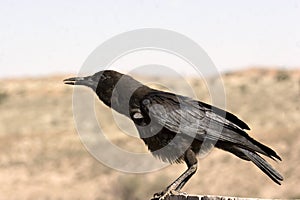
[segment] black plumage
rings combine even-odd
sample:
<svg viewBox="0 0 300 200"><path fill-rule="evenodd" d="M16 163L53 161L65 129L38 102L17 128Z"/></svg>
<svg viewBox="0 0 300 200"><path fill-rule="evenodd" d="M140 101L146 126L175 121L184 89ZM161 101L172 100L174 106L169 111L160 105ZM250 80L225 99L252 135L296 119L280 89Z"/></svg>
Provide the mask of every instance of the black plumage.
<svg viewBox="0 0 300 200"><path fill-rule="evenodd" d="M251 161L275 182L279 185L283 178L267 161L262 158L259 154L266 156L275 160L281 160L275 151L250 137L244 130L249 130L248 125L232 114L223 110L205 103L183 96L154 89L144 85L131 77L112 70L105 70L97 73L91 76L83 77L75 77L64 80L65 84L82 85L90 87L106 105L110 107L133 120L141 138L145 143L153 155L166 162L175 163L185 162L189 168L185 172L161 193L157 193L155 197L162 199L173 191L179 191L197 170L197 160L196 155L202 151L206 151L215 146L215 147L229 152L244 160Z"/></svg>

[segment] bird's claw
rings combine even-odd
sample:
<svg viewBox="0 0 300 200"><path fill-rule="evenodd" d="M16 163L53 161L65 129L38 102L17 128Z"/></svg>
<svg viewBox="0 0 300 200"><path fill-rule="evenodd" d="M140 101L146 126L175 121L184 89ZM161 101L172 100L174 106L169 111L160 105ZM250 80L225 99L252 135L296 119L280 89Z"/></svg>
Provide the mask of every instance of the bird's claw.
<svg viewBox="0 0 300 200"><path fill-rule="evenodd" d="M161 196L162 198L163 192L158 192L154 194L153 197L153 198L150 199L152 200L159 200L160 198Z"/></svg>
<svg viewBox="0 0 300 200"><path fill-rule="evenodd" d="M171 194L171 192L167 190L160 192L154 194L152 199L150 200L165 200L165 198Z"/></svg>
<svg viewBox="0 0 300 200"><path fill-rule="evenodd" d="M154 194L152 199L150 200L165 200L166 198L167 197L171 195L174 195L185 194L187 193L182 193L178 191L170 189L166 189L166 190Z"/></svg>

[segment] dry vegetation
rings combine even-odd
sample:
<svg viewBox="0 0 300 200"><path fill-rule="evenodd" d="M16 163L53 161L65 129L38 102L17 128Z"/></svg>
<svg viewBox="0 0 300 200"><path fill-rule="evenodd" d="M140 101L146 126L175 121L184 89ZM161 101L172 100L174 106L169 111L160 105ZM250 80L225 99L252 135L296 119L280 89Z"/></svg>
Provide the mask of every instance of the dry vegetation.
<svg viewBox="0 0 300 200"><path fill-rule="evenodd" d="M105 166L92 157L86 150L76 132L72 109L72 88L62 83L63 77L51 77L47 78L0 80L0 178L0 199L123 199L148 199L155 192L159 191L174 179L185 169L185 165L174 165L155 172L143 174L130 174L120 172ZM283 162L277 163L271 160L271 164L283 174L285 178L282 186L278 186L270 180L252 164L238 159L227 153L216 149L207 157L199 161L199 170L184 189L189 193L200 194L214 194L232 196L275 198L300 198L299 186L300 182L300 102L300 70L288 71L253 69L234 73L224 74L223 79L226 95L226 109L236 114L242 119L247 122L252 129L249 134L275 149L283 157ZM145 151L145 147L140 140L123 134L112 122L111 111L98 102L96 104L98 118L106 132L112 134L107 136L114 143L130 151ZM204 85L200 80L190 79L189 81L194 88L195 94L199 99L209 102L210 98ZM181 83L158 78L154 79L148 79L154 82L167 82L181 93L185 93Z"/></svg>

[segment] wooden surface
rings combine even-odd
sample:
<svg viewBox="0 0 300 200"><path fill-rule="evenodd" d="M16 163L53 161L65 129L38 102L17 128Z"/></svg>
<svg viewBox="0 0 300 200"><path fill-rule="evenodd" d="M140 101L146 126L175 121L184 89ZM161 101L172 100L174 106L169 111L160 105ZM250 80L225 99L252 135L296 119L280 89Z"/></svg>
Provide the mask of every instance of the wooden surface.
<svg viewBox="0 0 300 200"><path fill-rule="evenodd" d="M181 194L179 195L173 195L166 197L166 199L164 200L258 200L258 198L251 198L233 197L225 197L221 196L207 195L185 195ZM153 199L151 200L156 200L154 199Z"/></svg>

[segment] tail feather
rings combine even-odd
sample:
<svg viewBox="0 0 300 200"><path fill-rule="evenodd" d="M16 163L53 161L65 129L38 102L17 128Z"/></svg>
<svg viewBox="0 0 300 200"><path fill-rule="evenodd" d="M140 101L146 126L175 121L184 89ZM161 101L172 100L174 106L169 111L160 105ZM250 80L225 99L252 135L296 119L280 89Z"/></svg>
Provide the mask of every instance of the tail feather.
<svg viewBox="0 0 300 200"><path fill-rule="evenodd" d="M277 155L277 153L273 150L265 145L260 143L252 138L251 139L250 141L255 145L259 147L262 151L258 153L261 153L273 159L274 160L278 159L279 160L281 161L281 159L279 155Z"/></svg>
<svg viewBox="0 0 300 200"><path fill-rule="evenodd" d="M251 161L267 175L275 182L280 185L281 185L281 182L279 181L283 181L283 179L282 175L277 172L268 162L256 153L245 149L239 148L238 149L238 150L244 153Z"/></svg>

